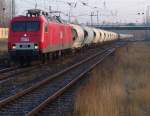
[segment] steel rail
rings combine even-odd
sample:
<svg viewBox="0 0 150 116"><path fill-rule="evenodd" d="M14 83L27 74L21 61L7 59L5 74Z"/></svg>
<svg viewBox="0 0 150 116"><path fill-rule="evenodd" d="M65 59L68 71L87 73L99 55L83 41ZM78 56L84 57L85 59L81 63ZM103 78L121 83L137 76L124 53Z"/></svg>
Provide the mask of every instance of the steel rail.
<svg viewBox="0 0 150 116"><path fill-rule="evenodd" d="M0 73L3 75L0 75L0 83L4 82L5 81L6 81L14 76L19 74L22 73L27 72L35 68L41 66L45 66L49 64L35 64L34 66L30 67L26 67L22 68L18 66L14 67L7 68L3 69L0 70Z"/></svg>
<svg viewBox="0 0 150 116"><path fill-rule="evenodd" d="M71 66L55 74L54 74L46 79L33 85L33 86L26 89L22 91L17 93L17 94L11 96L5 99L0 101L0 108L1 108L8 104L9 103L14 101L25 95L30 93L35 90L41 87L51 81L55 79L61 75L64 74L69 71L79 66L84 63L85 63L95 57L104 53L109 50L110 50L110 48L105 50L104 50L89 57Z"/></svg>
<svg viewBox="0 0 150 116"><path fill-rule="evenodd" d="M10 71L17 69L19 67L10 67L6 68L2 69L1 68L0 73L4 73Z"/></svg>
<svg viewBox="0 0 150 116"><path fill-rule="evenodd" d="M28 113L27 116L33 116L37 114L49 104L55 100L67 90L71 87L79 80L86 74L90 71L97 65L105 59L108 55L112 54L115 50L116 49L112 49L112 50L107 51L105 55L104 53L104 56L97 62L90 67L80 74L74 79L65 86L64 87L60 89L52 95L49 97L43 102L38 106Z"/></svg>
<svg viewBox="0 0 150 116"><path fill-rule="evenodd" d="M5 81L5 80L13 78L13 76L14 76L27 72L36 68L40 66L38 65L34 65L36 66L22 68L17 67L13 68L12 67L12 71L11 68L9 71L9 68L7 73L6 70L7 72L7 68L5 71L5 68L2 74L1 76L0 74L0 83L1 81Z"/></svg>

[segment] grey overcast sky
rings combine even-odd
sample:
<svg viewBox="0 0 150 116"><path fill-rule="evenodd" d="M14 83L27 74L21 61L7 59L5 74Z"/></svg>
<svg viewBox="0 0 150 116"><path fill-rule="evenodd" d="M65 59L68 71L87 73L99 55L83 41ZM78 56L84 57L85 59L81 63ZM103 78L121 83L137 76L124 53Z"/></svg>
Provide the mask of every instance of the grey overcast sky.
<svg viewBox="0 0 150 116"><path fill-rule="evenodd" d="M72 16L71 20L75 20L76 19L80 22L90 22L90 16L89 16L91 12L95 12L95 15L99 10L99 21L100 23L104 22L108 23L123 22L129 23L134 22L140 23L144 20L146 15L136 15L139 13L146 13L146 8L149 4L150 6L150 0L20 0L16 0L16 6L17 14L22 14L26 9L35 8L36 1L37 1L37 8L43 9L48 11L49 7L50 6L51 6L53 10L59 10L65 13L66 14L68 13L70 9L69 5L67 5L67 2L72 2L77 3L76 7L74 9L72 6L71 11ZM85 6L81 3L83 2L88 4L88 6ZM96 17L93 17L93 21L96 22ZM68 19L68 17L62 15L63 18ZM93 7L98 7L96 8Z"/></svg>

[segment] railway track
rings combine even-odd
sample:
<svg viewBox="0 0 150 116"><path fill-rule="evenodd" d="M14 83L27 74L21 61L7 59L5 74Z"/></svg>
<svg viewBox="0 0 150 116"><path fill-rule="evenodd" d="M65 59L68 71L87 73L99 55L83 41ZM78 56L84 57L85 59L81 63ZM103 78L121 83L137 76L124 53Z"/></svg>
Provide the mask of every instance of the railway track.
<svg viewBox="0 0 150 116"><path fill-rule="evenodd" d="M41 66L40 63L39 65L35 65L28 67L22 67L16 66L3 69L0 70L0 75L1 73L0 78L0 83L1 83L12 78L17 75L19 75L26 72L30 71L36 68Z"/></svg>
<svg viewBox="0 0 150 116"><path fill-rule="evenodd" d="M49 76L54 74L82 60L89 56L93 55L94 54L98 52L96 51L101 51L107 48L108 46L104 48L99 47L101 48L94 49L92 48L85 52L81 52L77 54L72 54L62 57L58 60L53 61L48 63L43 66L37 68L33 70L28 71L30 72L23 73L19 75L14 76L5 80L1 82L0 83L0 100L2 100L21 91L29 87L38 82L42 81L44 79L49 77Z"/></svg>
<svg viewBox="0 0 150 116"><path fill-rule="evenodd" d="M91 70L98 64L107 56L113 53L115 50L114 48L108 49L103 51L99 53L93 55L61 71L55 74L44 80L33 85L33 86L26 89L1 101L0 102L0 114L1 116L14 115L26 115L30 116L35 114L43 109L46 105L54 100L69 88L75 83L82 77Z"/></svg>
<svg viewBox="0 0 150 116"><path fill-rule="evenodd" d="M9 68L4 68L0 70L0 73L5 73L11 71L12 71L18 68L19 67L7 67Z"/></svg>
<svg viewBox="0 0 150 116"><path fill-rule="evenodd" d="M2 74L11 72L11 74L4 74L6 75L10 75L8 77L12 76L21 72L22 72L24 71L21 71L23 69L23 70L27 70L25 68L20 68L19 66L13 66L15 67L11 67L0 69L0 74ZM0 81L4 79L2 78L8 78L6 77L0 77ZM21 70L20 71L16 71L16 73L15 70L18 70L16 69L21 69ZM14 73L13 75L11 71L14 71L14 72ZM39 64L38 63L38 65L39 65ZM25 72L26 72L27 71L25 71Z"/></svg>
<svg viewBox="0 0 150 116"><path fill-rule="evenodd" d="M5 68L0 70L0 75L1 73L0 78L0 83L2 83L11 79L15 77L13 76L19 75L23 73L25 73L32 70L37 68L40 67L49 65L49 63L43 64L37 63L29 67L23 67L17 66Z"/></svg>

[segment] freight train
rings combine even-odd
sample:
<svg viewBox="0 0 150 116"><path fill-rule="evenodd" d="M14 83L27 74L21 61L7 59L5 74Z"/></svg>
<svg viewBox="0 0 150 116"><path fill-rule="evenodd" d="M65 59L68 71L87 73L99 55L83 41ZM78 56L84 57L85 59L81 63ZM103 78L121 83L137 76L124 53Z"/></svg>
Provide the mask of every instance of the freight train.
<svg viewBox="0 0 150 116"><path fill-rule="evenodd" d="M20 16L14 17L11 21L9 30L8 43L8 51L12 60L16 62L22 63L23 62L29 62L36 59L40 59L40 60L44 61L49 58L49 55L52 55L54 58L64 52L70 50L74 51L94 44L102 44L109 41L113 41L118 39L122 37L123 36L116 33L112 32L85 26L67 23L65 23L56 16L54 17L50 17L47 12L37 9L30 9L32 10L28 10L25 16Z"/></svg>

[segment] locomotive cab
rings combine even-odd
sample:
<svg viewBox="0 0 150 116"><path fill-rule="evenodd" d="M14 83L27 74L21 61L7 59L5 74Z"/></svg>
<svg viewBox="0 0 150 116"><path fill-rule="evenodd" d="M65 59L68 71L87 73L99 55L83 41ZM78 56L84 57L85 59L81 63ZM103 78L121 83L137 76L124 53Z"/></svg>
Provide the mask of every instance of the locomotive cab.
<svg viewBox="0 0 150 116"><path fill-rule="evenodd" d="M27 15L25 16L21 16L13 18L10 25L10 29L8 41L8 50L10 54L11 59L14 61L19 61L19 62L27 60L27 61L38 58L41 51L40 52L40 48L42 45L42 39L40 38L43 38L43 27L45 20L46 19L42 16L40 16L40 12L38 11L33 11L35 12L28 11Z"/></svg>
<svg viewBox="0 0 150 116"><path fill-rule="evenodd" d="M28 10L28 12L25 16L21 16L13 18L11 22L9 35L8 44L8 49L12 60L22 62L26 61L29 62L29 61L38 59L43 61L44 62L46 61L44 60L49 60L49 55L56 56L57 56L63 52L71 49L73 44L72 33L72 27L62 21L61 21L59 17L49 17L47 13L43 11L35 9L31 10Z"/></svg>

